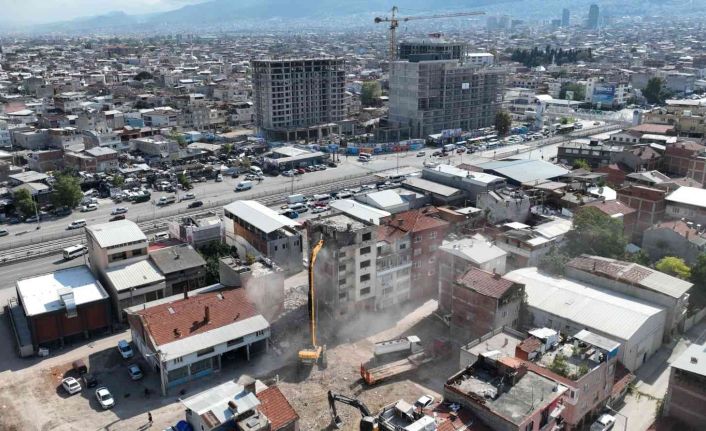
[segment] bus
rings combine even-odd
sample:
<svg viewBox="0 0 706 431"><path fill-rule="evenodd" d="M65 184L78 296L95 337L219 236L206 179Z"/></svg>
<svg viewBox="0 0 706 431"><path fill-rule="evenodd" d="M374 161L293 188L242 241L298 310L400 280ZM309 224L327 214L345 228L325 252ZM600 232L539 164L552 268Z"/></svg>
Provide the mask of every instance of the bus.
<svg viewBox="0 0 706 431"><path fill-rule="evenodd" d="M87 251L87 247L82 244L72 246L68 247L63 250L63 256L65 260L69 260L85 254Z"/></svg>

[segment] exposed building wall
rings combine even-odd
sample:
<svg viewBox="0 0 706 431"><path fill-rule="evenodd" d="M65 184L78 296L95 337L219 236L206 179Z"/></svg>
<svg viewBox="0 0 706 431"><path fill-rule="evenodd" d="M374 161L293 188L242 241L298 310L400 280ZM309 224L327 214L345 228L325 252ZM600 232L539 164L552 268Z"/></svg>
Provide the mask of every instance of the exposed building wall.
<svg viewBox="0 0 706 431"><path fill-rule="evenodd" d="M668 390L665 398L664 415L673 417L696 429L706 429L706 411L703 406L706 406L706 377L671 367Z"/></svg>

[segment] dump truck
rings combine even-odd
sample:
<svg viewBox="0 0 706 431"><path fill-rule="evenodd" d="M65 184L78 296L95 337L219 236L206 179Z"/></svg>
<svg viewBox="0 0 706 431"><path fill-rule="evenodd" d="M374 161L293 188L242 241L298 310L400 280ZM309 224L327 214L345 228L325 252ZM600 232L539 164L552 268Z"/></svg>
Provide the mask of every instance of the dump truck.
<svg viewBox="0 0 706 431"><path fill-rule="evenodd" d="M432 346L428 349L424 349L405 358L380 365L361 364L360 369L361 378L369 385L373 385L379 382L405 373L414 370L427 363L432 361L438 357L448 354L450 351L450 343L440 340L435 340Z"/></svg>
<svg viewBox="0 0 706 431"><path fill-rule="evenodd" d="M373 352L376 359L389 356L404 354L409 355L421 352L423 349L420 338L414 335L375 343Z"/></svg>

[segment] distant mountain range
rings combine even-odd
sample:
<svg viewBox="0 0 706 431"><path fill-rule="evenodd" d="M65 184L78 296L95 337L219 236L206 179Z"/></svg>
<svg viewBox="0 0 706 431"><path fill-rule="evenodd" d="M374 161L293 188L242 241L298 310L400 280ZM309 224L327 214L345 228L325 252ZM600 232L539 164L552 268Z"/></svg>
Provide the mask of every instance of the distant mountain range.
<svg viewBox="0 0 706 431"><path fill-rule="evenodd" d="M135 28L157 28L171 26L180 28L216 25L220 27L241 22L248 22L252 24L254 19L310 19L333 18L357 15L364 16L376 12L384 13L395 5L399 7L402 15L413 15L430 11L438 8L445 11L458 10L473 10L485 5L507 2L517 2L522 0L447 0L437 3L426 0L245 0L212 0L203 3L187 5L175 10L165 12L142 15L129 15L123 12L114 12L97 16L79 18L69 21L33 26L31 30L44 32L79 31L99 31L108 32L128 27Z"/></svg>

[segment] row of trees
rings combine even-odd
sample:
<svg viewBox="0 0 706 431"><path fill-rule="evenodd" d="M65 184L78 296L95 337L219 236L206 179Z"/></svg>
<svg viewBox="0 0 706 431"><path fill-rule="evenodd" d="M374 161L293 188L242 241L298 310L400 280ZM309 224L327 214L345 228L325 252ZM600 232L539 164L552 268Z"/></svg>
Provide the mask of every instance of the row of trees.
<svg viewBox="0 0 706 431"><path fill-rule="evenodd" d="M554 63L558 65L569 63L575 63L579 61L591 61L593 57L591 48L585 49L571 49L567 50L553 48L548 44L543 51L536 47L529 49L516 48L510 51L512 60L522 63L525 67L536 67L542 65L546 65Z"/></svg>
<svg viewBox="0 0 706 431"><path fill-rule="evenodd" d="M59 208L63 207L74 208L79 205L83 197L78 178L68 173L64 173L55 177L56 180L53 186L52 201L55 207ZM14 202L16 210L24 217L28 217L33 215L37 212L36 203L30 193L27 189L19 189L14 194Z"/></svg>

